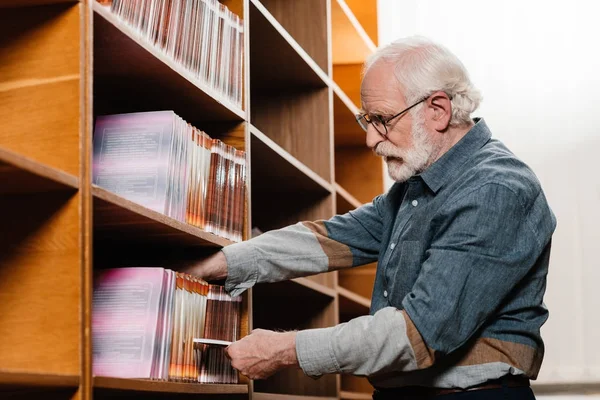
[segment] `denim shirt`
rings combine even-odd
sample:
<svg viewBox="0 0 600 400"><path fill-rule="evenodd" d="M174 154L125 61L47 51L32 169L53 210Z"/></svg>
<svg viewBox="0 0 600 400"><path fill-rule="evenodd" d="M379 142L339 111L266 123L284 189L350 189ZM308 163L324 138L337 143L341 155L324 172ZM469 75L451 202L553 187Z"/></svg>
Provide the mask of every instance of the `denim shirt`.
<svg viewBox="0 0 600 400"><path fill-rule="evenodd" d="M370 314L333 327L300 331L295 338L299 364L306 374L316 377L326 373L348 373L368 377L376 387L398 387L408 385L464 388L509 374L537 378L545 350L539 329L547 319L548 312L543 302L552 235L557 223L534 173L499 141L491 138L491 133L483 120L476 120L474 127L455 145L424 172L403 183L397 183L386 193L354 211L325 221L305 222L264 234L254 239L224 248L228 264L226 288L235 295L258 282L270 282L355 266L378 261Z"/></svg>

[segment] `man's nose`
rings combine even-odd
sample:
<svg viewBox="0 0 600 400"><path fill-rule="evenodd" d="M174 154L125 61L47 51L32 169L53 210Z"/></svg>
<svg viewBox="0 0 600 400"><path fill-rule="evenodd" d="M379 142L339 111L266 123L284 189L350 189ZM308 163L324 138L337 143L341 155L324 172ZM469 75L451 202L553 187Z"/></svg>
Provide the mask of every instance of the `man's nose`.
<svg viewBox="0 0 600 400"><path fill-rule="evenodd" d="M366 134L366 145L370 148L374 150L378 143L383 142L384 138L370 123L369 125Z"/></svg>

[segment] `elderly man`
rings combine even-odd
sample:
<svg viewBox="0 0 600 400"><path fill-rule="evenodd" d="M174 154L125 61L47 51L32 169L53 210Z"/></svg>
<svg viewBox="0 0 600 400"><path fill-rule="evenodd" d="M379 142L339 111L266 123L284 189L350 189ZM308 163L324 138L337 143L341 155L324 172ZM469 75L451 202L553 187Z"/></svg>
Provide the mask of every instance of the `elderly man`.
<svg viewBox="0 0 600 400"><path fill-rule="evenodd" d="M444 47L421 38L407 38L379 49L367 62L361 89L363 111L356 119L366 133L366 144L385 160L395 185L386 193L354 211L325 221L304 222L265 234L243 243L232 245L188 270L207 279L227 277L226 289L236 295L258 282L272 282L379 261L370 314L333 327L284 333L258 330L227 348L234 367L253 379L265 378L281 368L297 366L313 378L334 372L367 376L375 387L374 399L426 398L435 397L470 399L533 399L528 380L537 377L545 349L539 332L549 313L543 303L552 234L557 224L533 171L492 136L484 120L470 117L481 101L462 63Z"/></svg>

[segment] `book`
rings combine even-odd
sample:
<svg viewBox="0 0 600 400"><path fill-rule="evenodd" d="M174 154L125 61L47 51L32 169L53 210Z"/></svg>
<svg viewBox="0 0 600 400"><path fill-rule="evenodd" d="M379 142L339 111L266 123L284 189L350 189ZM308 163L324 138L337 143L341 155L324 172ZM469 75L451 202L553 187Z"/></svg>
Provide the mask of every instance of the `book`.
<svg viewBox="0 0 600 400"><path fill-rule="evenodd" d="M210 285L204 281L189 275L162 268L138 268L116 268L99 271L95 277L92 320L93 366L93 375L126 378L138 378L184 382L217 383L238 383L238 375L225 355L224 347L239 339L241 297L230 297L222 286Z"/></svg>

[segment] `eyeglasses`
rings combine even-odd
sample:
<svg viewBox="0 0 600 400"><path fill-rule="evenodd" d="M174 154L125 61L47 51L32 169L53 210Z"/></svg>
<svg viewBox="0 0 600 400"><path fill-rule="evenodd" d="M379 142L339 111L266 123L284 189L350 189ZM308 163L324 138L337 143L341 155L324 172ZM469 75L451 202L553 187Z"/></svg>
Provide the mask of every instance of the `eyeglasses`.
<svg viewBox="0 0 600 400"><path fill-rule="evenodd" d="M387 127L388 127L390 121L400 116L419 104L426 100L429 97L426 97L421 100L407 108L392 116L388 118L384 118L380 115L360 114L356 114L356 119L358 123L365 132L367 132L369 123L373 126L378 133L384 137L387 137L388 133Z"/></svg>

